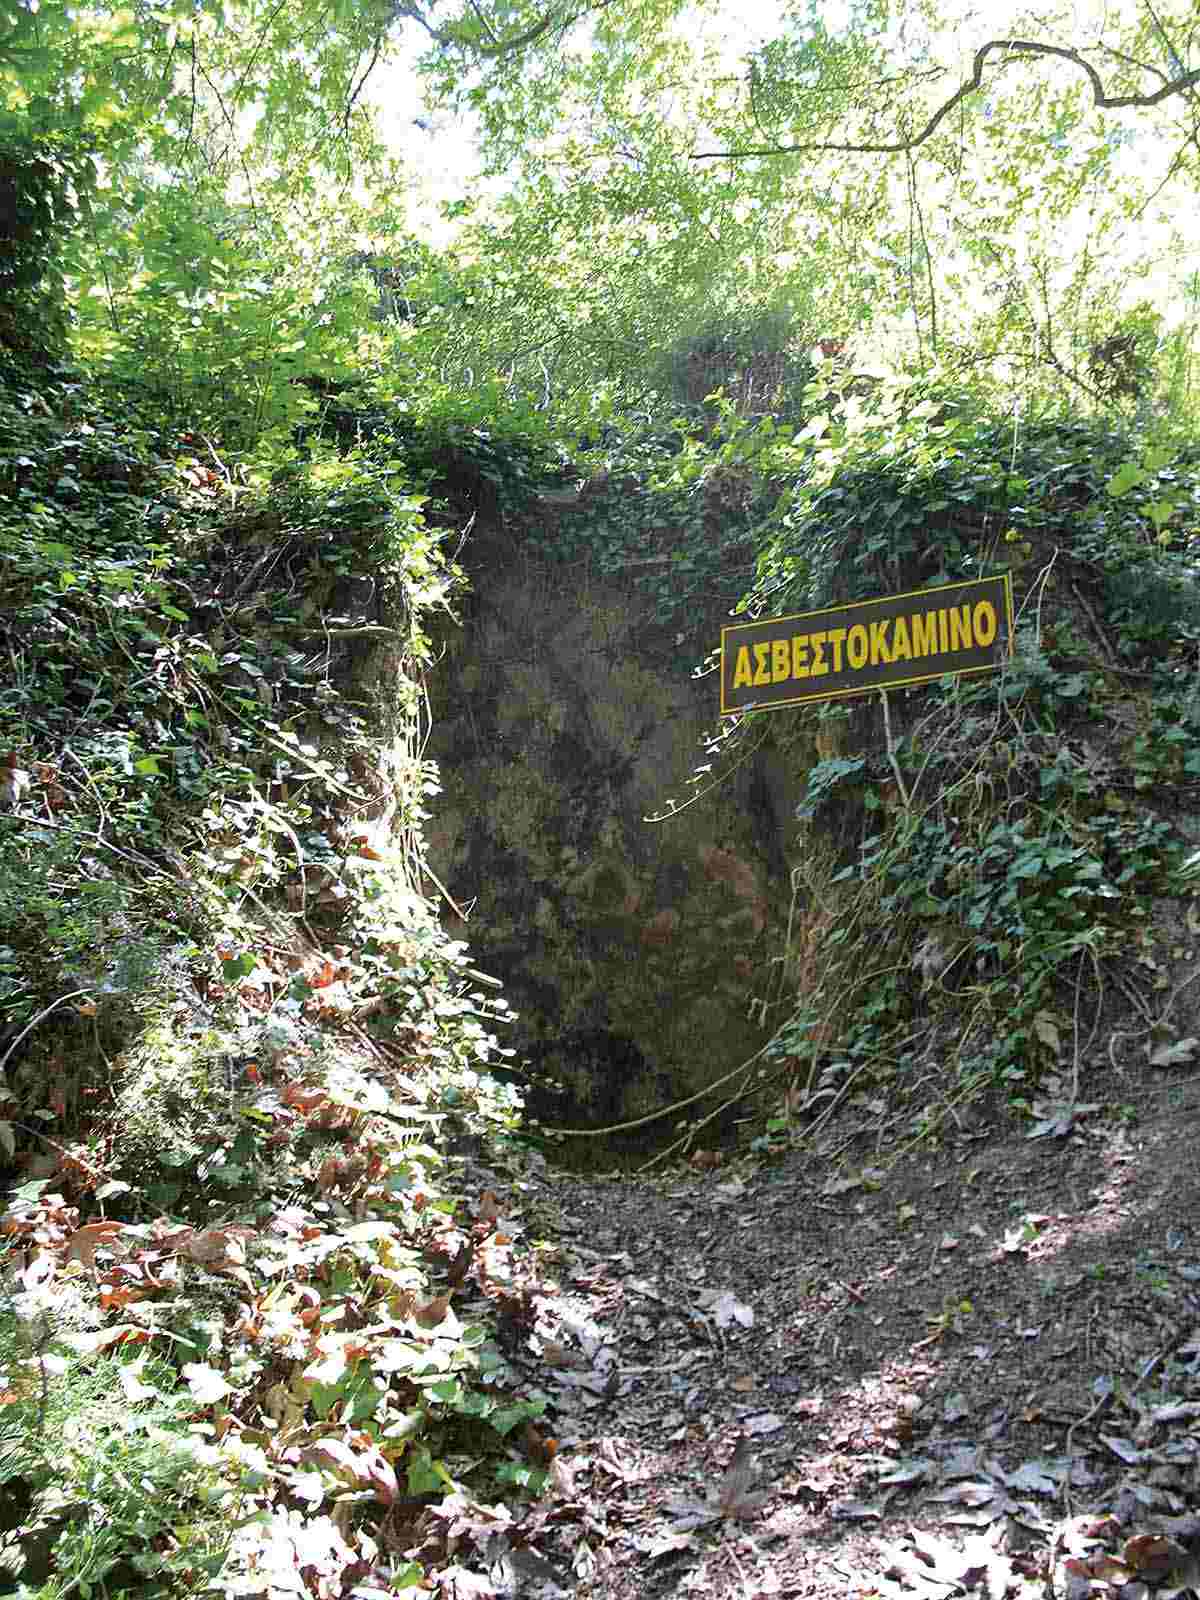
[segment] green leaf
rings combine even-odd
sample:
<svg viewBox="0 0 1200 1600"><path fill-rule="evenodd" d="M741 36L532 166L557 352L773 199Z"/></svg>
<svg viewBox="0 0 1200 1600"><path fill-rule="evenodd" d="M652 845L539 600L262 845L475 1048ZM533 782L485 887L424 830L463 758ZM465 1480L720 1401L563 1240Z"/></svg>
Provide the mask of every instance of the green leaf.
<svg viewBox="0 0 1200 1600"><path fill-rule="evenodd" d="M548 1480L548 1474L544 1469L517 1462L506 1462L497 1467L496 1478L498 1483L523 1489L536 1496L542 1493Z"/></svg>
<svg viewBox="0 0 1200 1600"><path fill-rule="evenodd" d="M1106 486L1107 492L1111 498L1119 498L1145 481L1146 474L1140 466L1132 462L1126 462L1114 474Z"/></svg>
<svg viewBox="0 0 1200 1600"><path fill-rule="evenodd" d="M1177 506L1173 500L1162 499L1150 503L1145 508L1146 512L1156 529L1162 528L1172 517Z"/></svg>
<svg viewBox="0 0 1200 1600"><path fill-rule="evenodd" d="M427 1447L419 1446L407 1455L407 1482L408 1492L413 1495L423 1495L440 1492L444 1489L452 1492L455 1486L443 1463L433 1458Z"/></svg>
<svg viewBox="0 0 1200 1600"><path fill-rule="evenodd" d="M540 1417L545 1410L545 1401L527 1401L500 1408L489 1419L490 1426L502 1436L506 1435L521 1423Z"/></svg>
<svg viewBox="0 0 1200 1600"><path fill-rule="evenodd" d="M236 957L230 958L221 958L221 966L223 975L228 982L235 982L247 976L254 971L257 965L257 959L250 952L244 952Z"/></svg>

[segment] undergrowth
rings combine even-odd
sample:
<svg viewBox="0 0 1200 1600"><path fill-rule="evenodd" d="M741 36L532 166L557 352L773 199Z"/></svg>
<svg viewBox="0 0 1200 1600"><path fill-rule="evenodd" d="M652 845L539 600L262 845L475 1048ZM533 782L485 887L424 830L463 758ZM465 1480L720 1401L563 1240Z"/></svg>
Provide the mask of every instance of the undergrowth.
<svg viewBox="0 0 1200 1600"><path fill-rule="evenodd" d="M600 575L625 579L645 595L652 618L662 626L692 618L697 608L732 608L754 577L756 553L754 531L765 521L779 494L779 485L762 481L752 468L769 438L790 438L793 430L761 417L750 432L726 405L713 415L697 405L664 426L627 419L622 426L581 415L575 426L514 400L498 385L480 385L468 396L428 387L418 396L402 393L384 378L328 400L315 424L315 432L345 450L362 439L392 443L422 483L455 481L457 509L516 528L531 550L564 565L585 559Z"/></svg>
<svg viewBox="0 0 1200 1600"><path fill-rule="evenodd" d="M1134 805L1104 782L1116 781L1117 760L1107 767L1062 739L1022 725L1023 703L1004 697L1009 684L952 695L897 745L896 760L912 791L906 806L886 765L868 758L824 762L810 775L809 815L815 819L846 784L864 813L857 859L834 868L803 899L822 905L820 955L795 974L801 1003L775 1034L769 1055L786 1058L801 1081L798 1100L810 1115L827 1114L850 1093L888 1089L919 1131L936 1131L949 1107L998 1089L1017 1110L1026 1110L1047 1073L1085 1068L1098 1059L1100 1023L1114 966L1148 953L1154 899L1178 890L1184 843L1169 821Z"/></svg>
<svg viewBox="0 0 1200 1600"><path fill-rule="evenodd" d="M219 438L167 428L72 368L28 372L0 390L0 584L12 670L0 700L0 1135L10 1185L0 1303L0 1472L13 1514L0 1531L0 1579L27 1596L278 1592L311 1568L324 1592L403 1590L446 1556L420 1512L449 1492L486 1499L539 1487L546 1464L513 1443L543 1410L502 1353L536 1318L537 1275L515 1271L513 1239L497 1245L495 1203L465 1192L447 1148L460 1135L512 1154L520 1099L492 1075L505 1056L506 1005L438 921L420 835L437 774L422 755L427 618L448 606L461 578L444 546L456 529L452 474L432 512L437 441L410 465L390 442L281 460L275 471L226 461ZM457 1249L471 1268L446 1279Z"/></svg>
<svg viewBox="0 0 1200 1600"><path fill-rule="evenodd" d="M189 1428L189 1398L171 1364L145 1350L122 1352L105 1361L53 1347L45 1319L0 1313L0 1376L7 1402L0 1414L0 1499L8 1510L0 1519L0 1566L24 1573L26 1590L54 1600L74 1593L161 1592L165 1583L176 1593L203 1593L220 1574L242 1511L242 1485L217 1471L217 1453Z"/></svg>
<svg viewBox="0 0 1200 1600"><path fill-rule="evenodd" d="M789 938L761 1012L775 1027L766 1068L790 1084L788 1118L813 1132L850 1101L922 1138L984 1093L1029 1113L1052 1073L1075 1094L1099 1046L1107 994L1122 962L1152 959L1146 932L1156 898L1192 889L1171 809L1200 783L1194 463L1179 445L1056 422L1021 430L904 394L891 415L804 429L725 414L567 450L562 426L485 388L468 397L432 385L410 400L378 378L362 404L337 397L273 456L229 458L222 440L66 368L43 364L0 385L0 587L11 669L0 699L0 1138L10 1186L0 1298L0 1480L13 1510L0 1528L0 1579L21 1595L405 1592L457 1557L460 1528L487 1539L486 1500L540 1491L552 1466L542 1395L514 1358L547 1315L534 1249L491 1192L472 1192L450 1152L456 1140L520 1171L519 1095L498 1081L509 1013L494 984L442 928L421 835L438 776L423 754L429 618L450 609L464 582L453 557L477 515L519 521L534 546L643 583L663 624L746 590L746 609L792 610L1014 566L1021 611L1013 658L995 681L942 685L897 703L884 731L837 711L796 713L788 735L806 773L810 846L797 873ZM543 515L547 488L586 485L564 516ZM463 1513L454 1530L426 1510L449 1502Z"/></svg>
<svg viewBox="0 0 1200 1600"><path fill-rule="evenodd" d="M868 709L804 708L794 714L788 738L807 770L808 862L795 873L791 939L770 1004L777 1026L767 1053L772 1081L785 1078L787 1115L774 1119L764 1144L792 1129L822 1127L847 1103L869 1108L880 1126L928 1137L973 1099L999 1095L1016 1113L1030 1116L1047 1082L1074 1096L1105 1049L1104 1019L1119 977L1133 965L1154 966L1152 916L1161 897L1191 893L1185 840L1174 817L1200 793L1200 709L1195 692L1200 594L1194 575L1198 476L1189 451L1091 425L1050 422L1026 429L954 420L893 430L885 446L870 427L830 442L798 485L762 558L749 607L782 612L1012 567L1020 606L1012 658L997 679L896 695L890 724ZM832 861L819 845L831 832L846 842Z"/></svg>

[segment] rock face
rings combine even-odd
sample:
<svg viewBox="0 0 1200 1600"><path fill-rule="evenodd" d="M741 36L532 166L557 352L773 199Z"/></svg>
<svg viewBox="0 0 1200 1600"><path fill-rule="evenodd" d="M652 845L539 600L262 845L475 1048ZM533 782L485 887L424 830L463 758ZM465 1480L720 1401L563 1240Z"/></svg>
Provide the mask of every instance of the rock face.
<svg viewBox="0 0 1200 1600"><path fill-rule="evenodd" d="M440 763L443 787L427 830L430 864L470 921L456 926L479 966L499 978L520 1018L513 1042L522 1058L564 1084L563 1097L539 1107L552 1122L606 1125L646 1115L735 1069L769 1034L753 1001L773 982L790 900L787 860L795 837L794 808L801 786L769 743L748 757L731 777L663 822L645 821L704 788L687 784L718 721L716 674L693 679L693 666L718 644L723 614L693 618L686 635L651 622L652 610L635 586L597 579L583 566L547 562L505 535L467 553L475 592L431 682L433 733L428 754Z"/></svg>

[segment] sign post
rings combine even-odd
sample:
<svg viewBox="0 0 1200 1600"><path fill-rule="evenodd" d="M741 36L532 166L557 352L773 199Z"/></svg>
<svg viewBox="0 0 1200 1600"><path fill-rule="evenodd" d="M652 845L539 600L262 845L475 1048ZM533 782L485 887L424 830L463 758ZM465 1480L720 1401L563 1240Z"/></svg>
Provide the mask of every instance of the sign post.
<svg viewBox="0 0 1200 1600"><path fill-rule="evenodd" d="M853 696L998 669L1013 653L1013 620L1011 574L1006 574L732 626L722 628L720 710L723 715Z"/></svg>

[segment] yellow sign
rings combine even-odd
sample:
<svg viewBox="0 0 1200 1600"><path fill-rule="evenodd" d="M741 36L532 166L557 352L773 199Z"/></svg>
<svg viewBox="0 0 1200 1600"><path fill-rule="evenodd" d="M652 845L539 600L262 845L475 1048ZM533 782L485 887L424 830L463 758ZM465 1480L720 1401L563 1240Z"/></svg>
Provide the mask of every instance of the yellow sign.
<svg viewBox="0 0 1200 1600"><path fill-rule="evenodd" d="M721 637L721 714L774 708L928 682L950 675L963 675L995 670L1011 655L1013 626L1011 573L724 628Z"/></svg>

